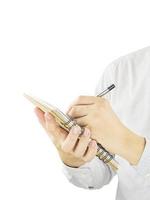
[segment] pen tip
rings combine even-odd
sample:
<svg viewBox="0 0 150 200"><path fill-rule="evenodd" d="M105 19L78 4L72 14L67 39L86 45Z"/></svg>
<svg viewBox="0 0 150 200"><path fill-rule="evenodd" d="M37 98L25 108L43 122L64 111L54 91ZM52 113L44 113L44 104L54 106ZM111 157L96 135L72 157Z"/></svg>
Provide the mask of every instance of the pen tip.
<svg viewBox="0 0 150 200"><path fill-rule="evenodd" d="M115 85L113 84L108 87L109 91L113 89L114 87L115 89Z"/></svg>

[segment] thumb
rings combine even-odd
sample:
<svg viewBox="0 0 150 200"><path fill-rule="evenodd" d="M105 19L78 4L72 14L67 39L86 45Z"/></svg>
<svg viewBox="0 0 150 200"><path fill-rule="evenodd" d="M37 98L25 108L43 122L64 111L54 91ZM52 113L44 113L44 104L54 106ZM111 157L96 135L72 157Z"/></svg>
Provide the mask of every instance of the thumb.
<svg viewBox="0 0 150 200"><path fill-rule="evenodd" d="M67 135L67 131L66 131L60 127L58 123L56 121L54 117L48 112L47 112L44 114L45 122L46 131L52 140L55 145L59 145L60 147L60 145L65 139Z"/></svg>

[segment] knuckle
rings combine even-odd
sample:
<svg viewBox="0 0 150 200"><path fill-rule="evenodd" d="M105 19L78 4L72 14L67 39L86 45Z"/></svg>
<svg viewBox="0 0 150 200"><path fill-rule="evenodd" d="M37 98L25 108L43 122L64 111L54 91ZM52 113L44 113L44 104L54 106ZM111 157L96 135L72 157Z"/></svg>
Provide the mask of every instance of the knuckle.
<svg viewBox="0 0 150 200"><path fill-rule="evenodd" d="M73 154L75 158L79 158L77 159L81 158L81 157L80 153L76 152L73 153Z"/></svg>
<svg viewBox="0 0 150 200"><path fill-rule="evenodd" d="M70 150L69 146L63 143L61 146L62 151L66 153L69 153L70 151Z"/></svg>
<svg viewBox="0 0 150 200"><path fill-rule="evenodd" d="M95 146L89 145L90 156L92 156L96 154L97 152L97 147L98 149L97 144L93 145Z"/></svg>
<svg viewBox="0 0 150 200"><path fill-rule="evenodd" d="M46 130L49 132L56 132L56 129L54 125L48 122L46 122Z"/></svg>
<svg viewBox="0 0 150 200"><path fill-rule="evenodd" d="M95 150L97 153L98 146L97 142L95 145Z"/></svg>
<svg viewBox="0 0 150 200"><path fill-rule="evenodd" d="M84 156L83 158L82 156L82 160L85 162L89 161L88 160L88 157Z"/></svg>
<svg viewBox="0 0 150 200"><path fill-rule="evenodd" d="M91 137L92 134L91 133L90 129L86 127L85 126L84 131L82 135L82 137L86 138L86 139L90 137Z"/></svg>
<svg viewBox="0 0 150 200"><path fill-rule="evenodd" d="M70 111L69 114L71 115L75 115L76 114L76 110L74 106L73 106Z"/></svg>
<svg viewBox="0 0 150 200"><path fill-rule="evenodd" d="M68 136L68 139L69 143L74 143L77 138L76 137L74 133L72 132L70 132Z"/></svg>
<svg viewBox="0 0 150 200"><path fill-rule="evenodd" d="M79 102L83 99L83 96L81 95L79 96L78 96L76 101Z"/></svg>
<svg viewBox="0 0 150 200"><path fill-rule="evenodd" d="M74 125L71 129L68 136L70 138L77 139L79 136L81 132L81 127L78 125Z"/></svg>
<svg viewBox="0 0 150 200"><path fill-rule="evenodd" d="M97 148L94 148L91 153L91 157L94 158L96 156L97 152Z"/></svg>
<svg viewBox="0 0 150 200"><path fill-rule="evenodd" d="M109 104L109 103L106 99L102 98L98 101L99 107L99 109L103 110L107 108Z"/></svg>

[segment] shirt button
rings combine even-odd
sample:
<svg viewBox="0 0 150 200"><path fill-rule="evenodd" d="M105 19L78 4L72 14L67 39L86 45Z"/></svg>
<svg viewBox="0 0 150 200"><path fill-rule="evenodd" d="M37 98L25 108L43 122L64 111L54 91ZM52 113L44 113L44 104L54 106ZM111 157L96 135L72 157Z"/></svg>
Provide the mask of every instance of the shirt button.
<svg viewBox="0 0 150 200"><path fill-rule="evenodd" d="M94 189L94 187L93 186L89 186L88 189Z"/></svg>

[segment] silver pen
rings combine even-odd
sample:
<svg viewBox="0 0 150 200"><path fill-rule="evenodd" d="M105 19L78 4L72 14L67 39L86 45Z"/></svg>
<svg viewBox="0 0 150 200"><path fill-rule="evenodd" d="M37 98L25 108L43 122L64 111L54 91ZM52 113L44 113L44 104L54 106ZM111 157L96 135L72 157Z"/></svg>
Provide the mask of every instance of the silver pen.
<svg viewBox="0 0 150 200"><path fill-rule="evenodd" d="M106 89L104 91L97 95L97 97L101 97L108 93L109 92L116 87L115 86L113 83L112 85L111 85Z"/></svg>
<svg viewBox="0 0 150 200"><path fill-rule="evenodd" d="M114 155L110 154L101 144L97 143L98 147L97 153L97 157L105 163L111 166L111 167L115 172L118 168L118 164L116 160L114 159ZM115 88L115 85L113 84L111 85L106 89L96 96L98 97L102 97L112 90L113 89Z"/></svg>

